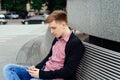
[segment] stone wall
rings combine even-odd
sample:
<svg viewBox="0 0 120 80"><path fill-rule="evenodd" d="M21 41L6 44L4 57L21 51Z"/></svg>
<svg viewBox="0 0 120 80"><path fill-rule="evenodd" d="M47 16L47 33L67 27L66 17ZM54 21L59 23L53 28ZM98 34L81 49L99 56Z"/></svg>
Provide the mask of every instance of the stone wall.
<svg viewBox="0 0 120 80"><path fill-rule="evenodd" d="M100 37L106 39L112 40L115 41L120 42L120 0L67 0L67 8L69 24L70 26L80 31L80 32L87 33L94 36Z"/></svg>

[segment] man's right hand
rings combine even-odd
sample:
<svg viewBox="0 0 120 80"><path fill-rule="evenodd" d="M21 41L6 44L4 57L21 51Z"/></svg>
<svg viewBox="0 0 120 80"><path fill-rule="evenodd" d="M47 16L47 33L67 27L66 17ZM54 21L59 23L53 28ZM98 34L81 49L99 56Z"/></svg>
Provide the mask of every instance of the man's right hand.
<svg viewBox="0 0 120 80"><path fill-rule="evenodd" d="M27 69L27 70L31 76L35 78L39 78L39 69L35 68L35 66L32 66Z"/></svg>

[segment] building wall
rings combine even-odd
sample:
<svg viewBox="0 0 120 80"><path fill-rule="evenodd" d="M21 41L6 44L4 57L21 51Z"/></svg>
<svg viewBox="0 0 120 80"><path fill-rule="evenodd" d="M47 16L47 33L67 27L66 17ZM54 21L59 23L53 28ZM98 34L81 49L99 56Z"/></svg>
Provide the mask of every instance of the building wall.
<svg viewBox="0 0 120 80"><path fill-rule="evenodd" d="M81 32L87 33L94 36L100 37L106 39L112 40L115 41L120 42L120 0L67 0L67 5L68 19L69 25L74 28L80 31Z"/></svg>

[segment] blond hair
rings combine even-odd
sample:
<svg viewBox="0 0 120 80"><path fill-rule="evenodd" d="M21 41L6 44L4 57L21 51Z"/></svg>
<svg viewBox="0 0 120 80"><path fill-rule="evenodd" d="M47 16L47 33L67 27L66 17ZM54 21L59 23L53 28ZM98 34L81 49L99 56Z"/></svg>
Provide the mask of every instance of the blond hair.
<svg viewBox="0 0 120 80"><path fill-rule="evenodd" d="M65 11L61 10L55 10L57 11L53 11L47 18L45 22L46 23L50 23L54 20L59 22L63 21L67 23L68 23L67 19L67 15Z"/></svg>

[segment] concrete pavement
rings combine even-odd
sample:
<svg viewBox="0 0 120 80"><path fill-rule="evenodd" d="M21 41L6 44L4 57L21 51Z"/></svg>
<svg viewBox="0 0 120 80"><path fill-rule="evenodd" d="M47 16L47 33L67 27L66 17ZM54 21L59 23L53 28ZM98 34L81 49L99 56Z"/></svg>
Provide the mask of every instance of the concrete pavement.
<svg viewBox="0 0 120 80"><path fill-rule="evenodd" d="M15 61L16 55L19 50L22 46L24 44L31 39L38 36L46 34L45 33L47 28L46 26L42 24L43 25L38 24L40 25L0 25L0 80L4 80L3 77L2 70L4 65L11 63L15 63Z"/></svg>

